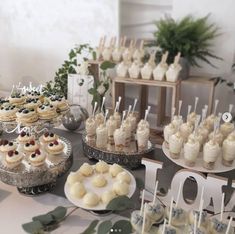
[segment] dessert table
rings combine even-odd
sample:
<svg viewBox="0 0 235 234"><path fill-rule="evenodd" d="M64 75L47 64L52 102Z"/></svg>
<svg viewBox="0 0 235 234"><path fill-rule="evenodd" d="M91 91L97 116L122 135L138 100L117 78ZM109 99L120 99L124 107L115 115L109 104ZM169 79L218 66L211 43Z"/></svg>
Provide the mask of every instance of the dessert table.
<svg viewBox="0 0 235 234"><path fill-rule="evenodd" d="M24 223L30 222L32 217L52 210L58 206L64 206L69 207L74 206L65 198L64 191L64 187L65 181L69 172L58 180L56 187L49 193L33 197L29 197L19 194L16 187L10 186L0 182L0 224L4 234L21 233L25 233L21 226ZM92 220L97 219L103 220L107 219L111 219L114 221L120 219L120 216L115 214L110 214L106 216L101 216L95 215L81 209L77 209L74 213L65 220L58 229L52 232L57 234L68 233L81 233L90 224ZM166 157L164 155L161 149L155 149L153 153L149 156L153 159L163 162L163 170L159 171L158 176L160 192L166 192L170 185L172 178L176 172L183 168L173 163ZM82 137L81 133L69 132L64 130L56 129L53 132L70 140L72 144L73 150L74 163L70 170L76 170L85 162L94 163L97 161L88 159L83 153L82 144ZM145 169L143 165L140 168L130 171L135 177L141 179L144 183ZM217 174L218 175L229 178L229 185L235 178L235 170L229 172ZM197 187L188 185L184 187L184 194L189 197L193 192L192 187ZM139 190L137 189L133 196L134 201L136 201L136 207L140 207ZM10 135L3 132L2 138L14 138L13 134ZM124 216L129 217L130 215L129 211L127 212L122 212L121 215ZM188 183L194 183L192 181Z"/></svg>

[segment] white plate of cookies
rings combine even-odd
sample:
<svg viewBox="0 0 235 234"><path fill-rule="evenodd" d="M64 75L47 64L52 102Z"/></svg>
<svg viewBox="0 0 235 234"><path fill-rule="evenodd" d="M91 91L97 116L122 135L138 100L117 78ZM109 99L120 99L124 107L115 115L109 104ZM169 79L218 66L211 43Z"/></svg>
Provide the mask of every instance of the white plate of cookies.
<svg viewBox="0 0 235 234"><path fill-rule="evenodd" d="M123 195L130 197L134 194L136 187L136 182L134 176L128 171L119 165L117 164L110 165L103 161L98 161L95 165L91 165L85 162L76 172L70 172L64 187L65 194L68 200L78 207L88 210L98 211L105 210L108 203L114 198Z"/></svg>

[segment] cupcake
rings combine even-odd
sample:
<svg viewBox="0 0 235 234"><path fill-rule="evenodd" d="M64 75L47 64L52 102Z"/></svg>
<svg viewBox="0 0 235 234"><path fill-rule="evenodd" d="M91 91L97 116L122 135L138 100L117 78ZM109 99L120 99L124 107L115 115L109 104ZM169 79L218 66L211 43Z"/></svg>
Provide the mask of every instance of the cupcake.
<svg viewBox="0 0 235 234"><path fill-rule="evenodd" d="M174 159L178 159L180 156L181 151L183 144L183 139L180 133L181 132L178 132L174 134L169 137L169 148L170 156Z"/></svg>
<svg viewBox="0 0 235 234"><path fill-rule="evenodd" d="M17 146L14 142L6 140L0 140L0 151L3 152L13 151L16 150Z"/></svg>
<svg viewBox="0 0 235 234"><path fill-rule="evenodd" d="M206 169L211 170L214 168L215 163L217 159L220 155L221 153L221 149L218 143L216 142L212 139L204 145L203 150L203 165Z"/></svg>
<svg viewBox="0 0 235 234"><path fill-rule="evenodd" d="M107 148L108 138L108 130L106 126L104 125L106 124L101 124L97 127L96 132L96 147L100 148L105 149Z"/></svg>
<svg viewBox="0 0 235 234"><path fill-rule="evenodd" d="M46 104L43 104L37 107L37 111L39 116L39 119L44 120L52 120L52 119L57 117L57 115L56 108L52 105L48 103L44 103Z"/></svg>
<svg viewBox="0 0 235 234"><path fill-rule="evenodd" d="M36 152L31 153L29 157L29 161L32 166L37 167L44 165L46 157L46 156L43 152L38 149L36 150L34 151Z"/></svg>
<svg viewBox="0 0 235 234"><path fill-rule="evenodd" d="M185 164L188 166L192 167L194 166L199 154L200 146L199 142L193 139L189 139L185 145L184 146L184 154Z"/></svg>
<svg viewBox="0 0 235 234"><path fill-rule="evenodd" d="M56 140L58 140L58 135L55 134L51 132L45 132L40 138L40 142L43 144L47 144Z"/></svg>
<svg viewBox="0 0 235 234"><path fill-rule="evenodd" d="M18 110L16 106L14 105L5 105L7 106L2 106L0 109L0 121L5 122L14 121L16 118L16 113Z"/></svg>
<svg viewBox="0 0 235 234"><path fill-rule="evenodd" d="M23 131L22 131L17 138L18 142L22 144L26 144L24 143L28 142L32 140L35 140L33 135L29 134L31 133L27 133Z"/></svg>
<svg viewBox="0 0 235 234"><path fill-rule="evenodd" d="M48 144L46 148L48 153L55 155L63 153L64 148L64 144L59 140L56 140Z"/></svg>
<svg viewBox="0 0 235 234"><path fill-rule="evenodd" d="M169 124L164 127L164 132L163 130L165 143L167 148L169 148L169 137L174 134L175 134L177 130L175 126L171 123Z"/></svg>
<svg viewBox="0 0 235 234"><path fill-rule="evenodd" d="M24 150L27 152L33 152L37 150L38 148L39 150L39 146L35 140L32 140L24 144Z"/></svg>
<svg viewBox="0 0 235 234"><path fill-rule="evenodd" d="M232 165L235 158L235 138L232 136L228 136L227 139L224 140L222 147L222 153L223 151L222 157L222 161L223 165L227 166L231 166Z"/></svg>
<svg viewBox="0 0 235 234"><path fill-rule="evenodd" d="M35 110L31 108L32 109L29 109L24 107L20 109L19 109L17 113L16 114L17 119L16 119L18 123L24 124L28 124L36 122L38 119L38 115Z"/></svg>
<svg viewBox="0 0 235 234"><path fill-rule="evenodd" d="M6 166L10 168L14 168L20 165L22 161L23 157L23 155L17 151L15 150L12 150L8 151L5 158Z"/></svg>

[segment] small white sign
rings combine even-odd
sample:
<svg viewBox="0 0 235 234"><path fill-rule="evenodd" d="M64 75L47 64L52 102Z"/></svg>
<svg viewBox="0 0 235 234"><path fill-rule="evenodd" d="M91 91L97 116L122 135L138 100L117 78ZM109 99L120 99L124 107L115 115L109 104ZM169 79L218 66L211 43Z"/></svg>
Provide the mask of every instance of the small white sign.
<svg viewBox="0 0 235 234"><path fill-rule="evenodd" d="M68 76L68 101L72 104L78 104L87 109L87 110L90 115L92 111L92 104L91 106L92 98L92 94L91 96L88 92L89 89L93 87L94 80L93 76L88 75L70 74Z"/></svg>

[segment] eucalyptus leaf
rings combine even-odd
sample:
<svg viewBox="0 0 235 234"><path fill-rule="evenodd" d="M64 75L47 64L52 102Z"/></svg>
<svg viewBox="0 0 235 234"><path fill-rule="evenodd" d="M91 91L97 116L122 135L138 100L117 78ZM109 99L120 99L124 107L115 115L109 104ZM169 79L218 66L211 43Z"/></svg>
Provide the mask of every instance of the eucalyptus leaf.
<svg viewBox="0 0 235 234"><path fill-rule="evenodd" d="M105 61L101 63L100 68L100 69L105 70L113 68L117 65L116 64L112 62L108 61Z"/></svg>
<svg viewBox="0 0 235 234"><path fill-rule="evenodd" d="M39 221L41 224L46 225L52 222L53 220L54 222L54 217L49 213L47 214L39 215L32 218L33 221Z"/></svg>
<svg viewBox="0 0 235 234"><path fill-rule="evenodd" d="M96 60L97 56L95 51L93 51L92 54L93 60Z"/></svg>
<svg viewBox="0 0 235 234"><path fill-rule="evenodd" d="M98 227L97 234L104 234L109 233L112 227L112 222L109 220L105 220L107 221L103 221Z"/></svg>
<svg viewBox="0 0 235 234"><path fill-rule="evenodd" d="M28 233L32 234L36 234L43 233L43 226L41 222L39 221L34 221L32 222L26 223L22 225L22 228Z"/></svg>
<svg viewBox="0 0 235 234"><path fill-rule="evenodd" d="M93 220L85 231L80 234L91 234L95 233L95 229L99 221L100 220Z"/></svg>
<svg viewBox="0 0 235 234"><path fill-rule="evenodd" d="M115 198L110 201L106 207L107 210L120 211L130 209L134 207L134 203L133 200L126 196L119 196Z"/></svg>
<svg viewBox="0 0 235 234"><path fill-rule="evenodd" d="M49 214L53 216L54 220L58 221L59 220L60 220L65 217L65 216L67 212L67 208L60 206L57 207L52 211L47 214Z"/></svg>
<svg viewBox="0 0 235 234"><path fill-rule="evenodd" d="M120 220L118 221L114 224L112 228L113 230L117 230L116 233L123 234L131 234L132 232L132 226L130 222L131 221L125 220Z"/></svg>

